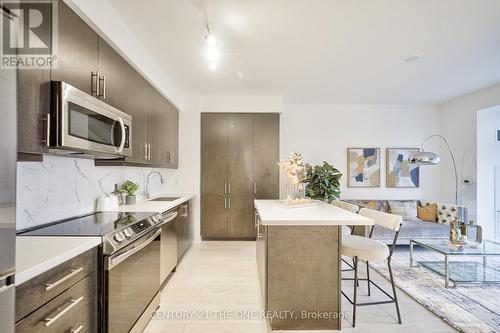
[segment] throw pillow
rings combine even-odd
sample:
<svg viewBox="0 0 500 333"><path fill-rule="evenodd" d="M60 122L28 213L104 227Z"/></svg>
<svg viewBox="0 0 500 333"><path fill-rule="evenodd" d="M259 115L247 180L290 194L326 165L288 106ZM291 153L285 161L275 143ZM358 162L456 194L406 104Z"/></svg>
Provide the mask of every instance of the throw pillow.
<svg viewBox="0 0 500 333"><path fill-rule="evenodd" d="M436 223L437 221L437 204L430 204L425 207L417 207L418 217L420 219L424 221L427 221Z"/></svg>
<svg viewBox="0 0 500 333"><path fill-rule="evenodd" d="M389 201L389 203L390 209L392 214L400 215L401 216L405 219L409 219L414 220L417 216L417 205L416 201Z"/></svg>

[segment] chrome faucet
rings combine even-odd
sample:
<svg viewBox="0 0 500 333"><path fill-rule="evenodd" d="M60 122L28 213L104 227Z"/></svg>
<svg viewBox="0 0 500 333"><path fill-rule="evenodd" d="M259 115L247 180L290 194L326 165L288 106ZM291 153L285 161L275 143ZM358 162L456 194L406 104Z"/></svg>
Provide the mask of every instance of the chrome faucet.
<svg viewBox="0 0 500 333"><path fill-rule="evenodd" d="M150 176L154 174L158 174L160 178L161 184L164 184L164 179L161 173L157 171L152 171L148 173L146 180L146 187L145 198L148 199L150 198Z"/></svg>

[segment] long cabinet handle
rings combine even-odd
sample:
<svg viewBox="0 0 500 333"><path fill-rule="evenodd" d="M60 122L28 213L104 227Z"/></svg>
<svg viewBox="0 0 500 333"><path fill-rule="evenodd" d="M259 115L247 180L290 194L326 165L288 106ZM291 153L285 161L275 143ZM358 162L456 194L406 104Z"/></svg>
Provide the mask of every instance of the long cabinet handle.
<svg viewBox="0 0 500 333"><path fill-rule="evenodd" d="M231 192L231 183L232 182L228 181L228 194L232 193Z"/></svg>
<svg viewBox="0 0 500 333"><path fill-rule="evenodd" d="M224 209L227 209L227 197L224 197Z"/></svg>
<svg viewBox="0 0 500 333"><path fill-rule="evenodd" d="M255 180L253 184L254 186L253 185L254 194L257 194L257 183Z"/></svg>
<svg viewBox="0 0 500 333"><path fill-rule="evenodd" d="M231 206L231 197L228 197L228 207L230 210Z"/></svg>
<svg viewBox="0 0 500 333"><path fill-rule="evenodd" d="M70 333L78 333L82 331L84 327L85 326L81 325L77 328L75 329L71 329L67 332Z"/></svg>
<svg viewBox="0 0 500 333"><path fill-rule="evenodd" d="M62 278L53 283L46 284L45 291L49 291L67 280L83 271L83 267L79 267L78 269L71 270L71 272Z"/></svg>
<svg viewBox="0 0 500 333"><path fill-rule="evenodd" d="M91 94L97 96L101 95L100 94L99 87L99 72L91 72Z"/></svg>
<svg viewBox="0 0 500 333"><path fill-rule="evenodd" d="M44 116L43 120L45 121L45 128L46 132L45 134L45 138L43 141L46 145L48 148L50 145L50 134L51 126L50 128L51 119L51 115L52 114L48 113Z"/></svg>
<svg viewBox="0 0 500 333"><path fill-rule="evenodd" d="M45 319L46 323L45 322L45 327L49 327L51 325L59 319L65 314L69 311L84 299L84 297L82 296L77 299L71 299L70 301L70 305L69 305L64 309L56 315L53 317L49 317Z"/></svg>
<svg viewBox="0 0 500 333"><path fill-rule="evenodd" d="M225 180L224 185L224 194L227 194L227 183Z"/></svg>
<svg viewBox="0 0 500 333"><path fill-rule="evenodd" d="M148 144L147 155L147 160L151 160L151 144L148 143L147 146Z"/></svg>
<svg viewBox="0 0 500 333"><path fill-rule="evenodd" d="M148 145L146 142L144 145L144 159L147 160L148 160Z"/></svg>
<svg viewBox="0 0 500 333"><path fill-rule="evenodd" d="M104 100L106 97L106 79L104 75L103 76L99 76L99 82L98 86L99 88L99 92L98 96L102 97ZM102 88L101 86L102 83Z"/></svg>

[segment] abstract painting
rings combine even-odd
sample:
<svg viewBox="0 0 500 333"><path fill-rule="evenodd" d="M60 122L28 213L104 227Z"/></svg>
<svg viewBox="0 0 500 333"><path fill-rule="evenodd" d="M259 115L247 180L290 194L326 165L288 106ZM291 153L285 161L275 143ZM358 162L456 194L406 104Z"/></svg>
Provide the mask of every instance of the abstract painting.
<svg viewBox="0 0 500 333"><path fill-rule="evenodd" d="M348 172L348 187L380 187L380 148L347 148Z"/></svg>
<svg viewBox="0 0 500 333"><path fill-rule="evenodd" d="M386 186L389 187L419 188L419 166L415 164L410 164L409 161L415 153L421 151L417 148L387 148L386 153Z"/></svg>

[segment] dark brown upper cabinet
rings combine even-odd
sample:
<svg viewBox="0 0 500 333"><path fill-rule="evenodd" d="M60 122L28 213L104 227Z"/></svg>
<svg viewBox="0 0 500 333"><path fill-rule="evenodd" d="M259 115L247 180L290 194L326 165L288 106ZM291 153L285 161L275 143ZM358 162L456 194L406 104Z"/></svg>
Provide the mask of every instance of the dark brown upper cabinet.
<svg viewBox="0 0 500 333"><path fill-rule="evenodd" d="M49 152L46 141L47 131L47 115L50 111L50 80L63 81L83 91L132 116L132 156L125 159L96 161L96 165L115 165L152 166L170 168L178 168L179 111L138 72L131 66L102 38L62 1L58 0L58 38L57 63L51 69L21 69L17 70L18 114L18 144L19 160L42 160L44 154Z"/></svg>
<svg viewBox="0 0 500 333"><path fill-rule="evenodd" d="M96 96L96 90L99 55L99 36L74 12L62 1L58 1L58 42L57 65L51 69L51 80L63 81L89 94Z"/></svg>
<svg viewBox="0 0 500 333"><path fill-rule="evenodd" d="M166 98L162 98L161 104L162 112L162 119L163 127L161 130L160 144L161 154L161 164L166 167L171 168L178 168L178 148L179 126L179 112Z"/></svg>
<svg viewBox="0 0 500 333"><path fill-rule="evenodd" d="M146 128L146 137L149 150L149 164L154 165L160 165L162 161L160 142L164 135L164 115L162 111L162 95L152 86L148 84L147 93L147 105Z"/></svg>
<svg viewBox="0 0 500 333"><path fill-rule="evenodd" d="M104 101L108 104L120 110L125 109L126 80L127 64L125 60L110 46L101 38L99 38L98 77L98 98Z"/></svg>
<svg viewBox="0 0 500 333"><path fill-rule="evenodd" d="M43 154L48 152L47 141L47 125L49 109L49 93L50 69L19 69L17 72L17 108L18 138L17 147L19 160L42 160Z"/></svg>
<svg viewBox="0 0 500 333"><path fill-rule="evenodd" d="M133 67L127 64L126 67L126 87L125 106L123 111L132 116L133 120L132 135L132 156L126 158L127 163L149 164L148 157L148 148L146 138L146 127L147 105L147 89L149 84L147 82Z"/></svg>

